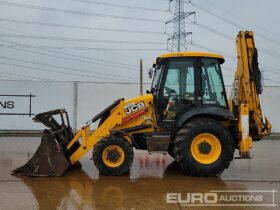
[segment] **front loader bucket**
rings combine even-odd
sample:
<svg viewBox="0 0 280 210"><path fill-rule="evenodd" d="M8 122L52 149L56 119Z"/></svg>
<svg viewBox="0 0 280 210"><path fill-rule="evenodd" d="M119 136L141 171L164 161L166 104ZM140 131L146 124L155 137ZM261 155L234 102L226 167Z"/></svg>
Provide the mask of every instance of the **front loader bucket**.
<svg viewBox="0 0 280 210"><path fill-rule="evenodd" d="M12 175L37 176L61 176L71 165L71 168L80 168L81 166L79 162L77 162L72 166L69 158L80 146L79 142L74 143L70 150L67 150L67 146L73 137L73 133L69 123L68 113L63 109L58 109L47 112L41 113L36 115L33 120L36 122L40 122L49 128L45 130L43 135L41 139L41 143L38 148L33 157L24 165L12 171ZM61 125L54 117L54 115L61 115Z"/></svg>
<svg viewBox="0 0 280 210"><path fill-rule="evenodd" d="M26 164L12 171L13 176L14 175L37 176L61 176L70 165L70 163L66 157L64 152L53 135L49 134L44 134L41 139L41 143L34 155Z"/></svg>

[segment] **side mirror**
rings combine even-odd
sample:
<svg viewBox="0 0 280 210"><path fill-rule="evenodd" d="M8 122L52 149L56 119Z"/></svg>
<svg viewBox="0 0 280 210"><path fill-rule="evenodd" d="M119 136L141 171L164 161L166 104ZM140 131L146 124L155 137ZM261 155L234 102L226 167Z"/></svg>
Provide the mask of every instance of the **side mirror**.
<svg viewBox="0 0 280 210"><path fill-rule="evenodd" d="M149 78L152 79L153 75L153 73L154 69L152 68L150 68L148 72Z"/></svg>

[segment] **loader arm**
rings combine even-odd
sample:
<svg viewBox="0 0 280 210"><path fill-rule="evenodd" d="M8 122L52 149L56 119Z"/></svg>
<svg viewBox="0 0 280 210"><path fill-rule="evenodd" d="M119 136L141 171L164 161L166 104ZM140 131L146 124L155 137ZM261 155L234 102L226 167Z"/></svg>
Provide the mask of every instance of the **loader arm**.
<svg viewBox="0 0 280 210"><path fill-rule="evenodd" d="M73 164L82 158L98 141L101 137L107 136L110 134L110 130L114 127L122 122L122 116L118 113L122 112L121 108L123 107L123 100L121 100L119 104L113 109L108 119L99 127L92 133L90 131L90 124L85 125L81 128L70 142L67 147L68 151L80 138L82 139L81 144L81 145L70 157L71 164Z"/></svg>
<svg viewBox="0 0 280 210"><path fill-rule="evenodd" d="M252 140L259 140L271 133L271 125L269 121L265 116L262 108L261 99L262 90L261 76L262 76L258 66L258 52L255 46L253 31L240 31L236 39L237 58L238 62L231 91L231 95L229 99L229 106L230 110L238 120L238 128L237 128L239 136L239 149L241 157L249 157L249 151L252 146Z"/></svg>
<svg viewBox="0 0 280 210"><path fill-rule="evenodd" d="M121 99L116 102L100 113L94 117L91 121L81 128L67 146L67 149L70 150L73 145L78 141L81 140L81 145L70 157L70 161L72 165L78 161L104 137L111 135L117 135L121 134L131 145L132 143L130 134L137 130L139 132L150 132L154 131L155 123L155 119L153 119L153 96L150 94L138 97L127 100ZM136 104L140 102L144 106L137 111L127 114L124 108L130 104ZM110 113L108 117L92 132L90 130L91 124L101 117L106 112ZM150 120L147 121L145 116L149 116Z"/></svg>

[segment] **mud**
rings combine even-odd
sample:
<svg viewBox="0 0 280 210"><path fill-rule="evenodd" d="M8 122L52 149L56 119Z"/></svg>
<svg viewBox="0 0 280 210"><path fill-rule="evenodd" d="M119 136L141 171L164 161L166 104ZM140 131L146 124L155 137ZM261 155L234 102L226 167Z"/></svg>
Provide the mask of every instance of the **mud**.
<svg viewBox="0 0 280 210"><path fill-rule="evenodd" d="M262 202L253 204L273 204L271 189L276 191L274 201L279 206L253 206L249 207L245 206L232 206L237 203L230 202L231 207L224 207L228 209L232 208L237 209L280 209L280 140L264 140L260 142L254 142L254 148L252 152L253 159L249 160L241 160L235 159L231 164L229 169L224 172L221 176L217 177L204 178L200 177L191 177L184 174L170 156L156 153L150 155L144 151L135 151L135 158L129 175L114 177L108 177L100 176L92 161L89 153L83 158L81 162L83 166L82 170L68 171L63 177L53 178L39 178L16 177L10 175L11 170L25 163L30 159L40 143L39 137L1 137L0 142L0 209L38 209L42 210L57 209L219 209L223 208L219 206L207 207L196 206L188 207L182 206L177 203L169 204L166 201L166 193L178 193L186 198L187 193L207 193L211 190L228 191L241 191L246 190L245 195L256 195L256 191L262 191L257 193L262 195ZM247 202L243 202L243 204L252 204Z"/></svg>

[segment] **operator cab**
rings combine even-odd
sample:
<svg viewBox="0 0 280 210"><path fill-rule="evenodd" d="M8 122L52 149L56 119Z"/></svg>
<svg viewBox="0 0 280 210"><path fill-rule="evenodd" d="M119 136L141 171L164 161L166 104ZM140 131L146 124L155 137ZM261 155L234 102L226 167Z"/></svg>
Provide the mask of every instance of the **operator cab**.
<svg viewBox="0 0 280 210"><path fill-rule="evenodd" d="M151 77L153 73L153 80L151 89L151 93L154 95L158 121L160 127L169 127L173 126L175 121L183 114L192 109L198 107L205 107L214 106L227 109L228 111L228 104L220 65L224 62L223 56L211 53L191 52L181 52L177 53L170 53L161 55L157 60L153 70L149 73Z"/></svg>

